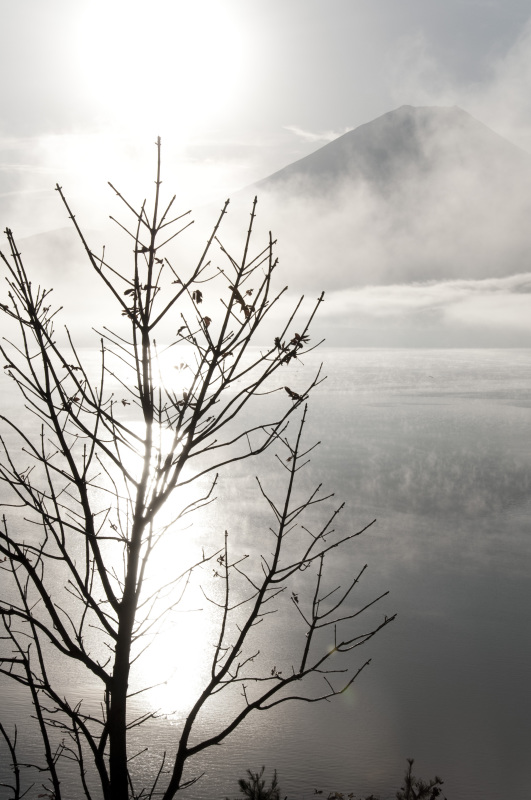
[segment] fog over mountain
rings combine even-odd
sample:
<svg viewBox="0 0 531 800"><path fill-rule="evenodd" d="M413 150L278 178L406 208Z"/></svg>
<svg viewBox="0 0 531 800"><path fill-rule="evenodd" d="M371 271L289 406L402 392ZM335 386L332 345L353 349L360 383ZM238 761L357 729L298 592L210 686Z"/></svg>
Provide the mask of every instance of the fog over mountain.
<svg viewBox="0 0 531 800"><path fill-rule="evenodd" d="M324 274L331 288L441 279L505 276L527 270L531 252L531 230L528 222L531 209L531 157L459 108L416 108L404 106L346 134L307 157L270 176L253 187L267 202L267 216L274 218L276 234L289 240L290 273L298 284L321 286ZM306 227L306 235L292 244L289 233L291 225Z"/></svg>
<svg viewBox="0 0 531 800"><path fill-rule="evenodd" d="M270 229L278 240L279 282L288 284L291 293L314 295L324 289L327 295L318 326L330 344L402 346L531 346L531 155L511 143L459 108L402 106L340 137L234 196L220 239L238 253L247 228L251 198L258 194L258 231L265 235ZM46 278L60 274L80 287L79 261L84 257L72 233L55 232L27 239L22 248L39 262L39 269ZM192 235L195 245L203 244L217 210L200 208ZM114 235L89 239L95 248L104 242L113 247ZM65 258L59 256L63 237ZM192 252L185 245L183 257Z"/></svg>
<svg viewBox="0 0 531 800"><path fill-rule="evenodd" d="M328 323L343 330L336 338L351 344L508 345L531 345L529 294L531 281L531 155L511 143L459 108L403 106L347 133L308 156L284 168L242 193L243 198L257 191L262 214L279 240L281 259L290 289L301 291L327 289L330 293Z"/></svg>

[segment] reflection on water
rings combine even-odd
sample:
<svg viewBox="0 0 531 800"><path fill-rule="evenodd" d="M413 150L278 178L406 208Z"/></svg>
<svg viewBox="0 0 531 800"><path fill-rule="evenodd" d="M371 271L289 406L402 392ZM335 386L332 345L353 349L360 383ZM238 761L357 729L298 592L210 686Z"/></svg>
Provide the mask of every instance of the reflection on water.
<svg viewBox="0 0 531 800"><path fill-rule="evenodd" d="M442 774L447 796L453 800L523 800L529 795L527 774L531 729L527 705L531 646L528 617L530 591L531 543L529 528L531 465L531 351L430 351L339 350L319 352L329 377L311 399L309 439L323 442L304 478L308 487L320 481L348 504L341 524L357 529L377 516L377 524L354 546L351 558L333 561L333 578L339 583L367 562L369 566L363 592L392 591L380 613L398 612L398 620L368 645L362 656L374 659L348 695L323 706L291 705L252 718L223 745L197 760L196 770L207 774L186 796L199 800L237 794L236 780L249 768L278 768L283 791L291 798L311 797L315 789L381 793L384 798L394 796L408 756L414 756L421 775ZM133 681L163 685L135 699L136 711L161 709L171 717L152 722L149 737L155 753L175 750L181 717L204 681L204 656L212 639L213 616L198 610L207 606L197 584L191 584L183 605L170 615L164 633L156 637ZM169 535L155 553L153 578L170 580L185 561L192 563L203 545L216 549L225 529L245 553L264 540L268 513L258 500L253 471L248 464L236 466L220 485L218 503L208 508L190 529ZM296 617L287 615L277 621L268 643L274 664L287 657L298 629ZM280 478L272 460L265 459L256 466L267 485L275 488ZM17 717L19 697L1 688L4 710ZM203 722L206 731L225 719L222 703ZM290 372L289 383L295 391L307 381L301 366ZM154 769L154 752L138 758L138 771ZM212 585L212 568L205 565L200 577ZM282 402L274 395L263 403Z"/></svg>

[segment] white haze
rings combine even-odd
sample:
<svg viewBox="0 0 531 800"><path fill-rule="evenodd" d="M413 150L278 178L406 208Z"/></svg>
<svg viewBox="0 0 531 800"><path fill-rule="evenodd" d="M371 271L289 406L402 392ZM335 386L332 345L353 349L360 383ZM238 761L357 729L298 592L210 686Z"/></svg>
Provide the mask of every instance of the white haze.
<svg viewBox="0 0 531 800"><path fill-rule="evenodd" d="M348 136L252 188L258 192L260 218L271 225L279 243L280 274L293 293L327 290L326 321L327 338L331 344L401 346L531 345L531 328L527 297L531 247L531 157L458 109L400 109L356 131L356 148L352 156ZM240 219L252 193L245 191L237 199L235 216Z"/></svg>
<svg viewBox="0 0 531 800"><path fill-rule="evenodd" d="M291 292L315 296L323 289L328 291L319 326L330 342L352 345L531 345L527 311L527 297L519 282L531 269L531 176L520 157L494 159L475 142L466 158L450 159L452 131L440 126L426 145L429 162L428 175L405 166L386 183L384 192L373 180L341 181L313 193L299 176L270 192L267 183L256 187L259 197L259 227L266 236L270 228L279 242L278 284L288 283ZM92 239L95 247L109 241L107 215L118 210L105 183L109 178L136 203L152 185L154 153L152 140L110 132L82 134L68 127L56 135L0 138L0 214L4 225L13 227L39 280L57 287L57 299L66 305L75 297L74 324L98 324L93 313L105 309L78 242L68 233L59 233L69 223L53 187L57 181L63 185L81 223L96 232ZM199 208L197 228L185 255L195 257L222 200L232 193L234 198L225 239L240 243L248 221L248 202L255 189L236 197L233 190L329 141L345 130L343 114L312 128L296 115L285 121L276 140L271 131L250 135L237 130L214 143L206 131L187 144L166 142L164 153L164 189L178 192L177 209L185 211L189 202ZM421 106L460 106L519 146L531 151L531 22L526 23L512 46L493 52L490 68L477 78L457 76L449 64L442 63L426 34L417 30L392 42L381 60L388 65L389 95L378 101L382 110L405 103ZM55 230L48 241L24 239L32 233ZM202 205L218 198L203 214ZM75 292L81 281L86 291Z"/></svg>
<svg viewBox="0 0 531 800"><path fill-rule="evenodd" d="M414 105L459 105L512 141L531 152L531 96L529 89L531 78L531 19L528 19L509 48L497 50L493 45L488 62L488 71L476 79L460 80L455 77L449 64L444 64L433 55L433 48L426 35L418 31L396 42L388 55L389 61L393 63L391 86L391 94L394 104L410 103Z"/></svg>
<svg viewBox="0 0 531 800"><path fill-rule="evenodd" d="M480 347L531 346L531 273L504 278L469 280L429 281L420 283L352 288L329 293L319 318L319 332L326 336L330 344L354 343L358 346L423 346L450 347L457 346Z"/></svg>
<svg viewBox="0 0 531 800"><path fill-rule="evenodd" d="M258 193L255 252L266 245L270 228L278 242L279 267L276 272L276 287L288 285L291 295L307 294L309 303L324 289L327 294L316 326L316 336L334 345L363 346L531 346L531 317L529 313L531 234L531 156L500 137L459 109L404 107L357 130L352 151L352 134L234 197L219 238L237 259L242 250L253 194ZM83 331L103 325L115 302L104 303L105 289L96 282L73 229L66 229L21 240L21 252L46 286L56 286L55 300L68 308L74 295L75 303L64 320ZM222 203L199 208L194 226L166 252L174 264L191 264L199 257ZM116 228L88 230L89 244L98 252L105 243L110 262L126 271L133 247L127 236ZM127 224L120 202L110 194L107 210ZM211 251L215 266L227 266L216 244ZM213 317L218 297L210 297L206 286L205 300ZM267 332L268 339L277 334L274 322Z"/></svg>

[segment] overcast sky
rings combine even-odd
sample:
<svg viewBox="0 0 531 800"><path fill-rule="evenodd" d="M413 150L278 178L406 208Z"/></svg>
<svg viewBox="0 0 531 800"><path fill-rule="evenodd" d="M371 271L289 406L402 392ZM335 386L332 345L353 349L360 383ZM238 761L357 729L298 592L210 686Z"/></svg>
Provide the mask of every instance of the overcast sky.
<svg viewBox="0 0 531 800"><path fill-rule="evenodd" d="M527 0L192 0L16 0L1 0L0 43L0 208L2 228L7 224L23 235L64 226L67 220L52 189L59 180L89 224L99 227L108 214L106 181L112 179L124 189L140 192L152 178L155 136L163 136L167 183L175 183L179 201L186 206L217 200L307 154L346 131L401 105L458 105L531 153L531 10Z"/></svg>

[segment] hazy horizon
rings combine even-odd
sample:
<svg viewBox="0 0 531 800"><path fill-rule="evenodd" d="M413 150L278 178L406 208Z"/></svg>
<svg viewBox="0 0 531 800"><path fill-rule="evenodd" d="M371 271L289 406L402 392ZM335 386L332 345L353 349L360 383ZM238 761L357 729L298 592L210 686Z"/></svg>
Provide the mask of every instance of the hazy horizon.
<svg viewBox="0 0 531 800"><path fill-rule="evenodd" d="M491 130L531 155L531 103L527 86L531 67L531 11L523 0L491 0L481 3L368 0L258 0L252 4L237 0L195 2L155 0L149 6L136 0L28 1L23 4L3 4L0 61L4 78L0 88L4 116L0 124L0 217L19 239L67 227L69 220L53 186L61 184L83 228L96 232L95 249L110 240L108 215L117 211L108 179L137 205L153 185L156 135L163 140L163 189L181 212L192 207L208 219L198 236L204 240L215 210L226 197L234 197L230 227L243 236L249 211L237 209L237 194L354 130L402 106L461 108ZM531 201L524 175L493 176L487 193L481 173L454 164L434 170L423 187L415 174L393 191L395 205L383 202L370 181L353 188L337 184L334 195L308 208L295 191L287 198L261 196L259 225L278 237L279 280L295 294L328 291L321 318L329 343L378 346L531 346L531 322L526 297L530 275L527 224ZM84 255L77 245L61 247L42 264L44 253L31 253L38 279L49 278L66 300L79 278ZM89 278L84 303L75 295L77 316L89 319L97 301Z"/></svg>

